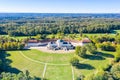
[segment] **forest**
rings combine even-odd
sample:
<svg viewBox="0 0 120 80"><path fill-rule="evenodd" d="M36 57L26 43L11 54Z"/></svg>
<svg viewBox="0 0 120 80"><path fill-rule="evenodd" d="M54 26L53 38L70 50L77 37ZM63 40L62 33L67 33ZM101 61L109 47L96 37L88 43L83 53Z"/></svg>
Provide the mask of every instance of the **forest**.
<svg viewBox="0 0 120 80"><path fill-rule="evenodd" d="M25 14L29 16L27 16L21 15L23 16L17 15L19 14L12 16L12 15L10 16L6 14L6 17L4 13L4 16L1 16L0 19L0 34L7 34L11 36L34 36L38 34L53 34L62 33L66 34L81 33L110 33L114 31L112 30L120 29L120 20L118 15L118 17L111 14L110 16L110 14L106 16L105 14L97 15L97 14L85 16L81 14L75 14L72 16L69 14L67 17L66 14L52 14L47 14L43 16L40 15L40 14ZM33 16L31 17L30 15L31 15Z"/></svg>

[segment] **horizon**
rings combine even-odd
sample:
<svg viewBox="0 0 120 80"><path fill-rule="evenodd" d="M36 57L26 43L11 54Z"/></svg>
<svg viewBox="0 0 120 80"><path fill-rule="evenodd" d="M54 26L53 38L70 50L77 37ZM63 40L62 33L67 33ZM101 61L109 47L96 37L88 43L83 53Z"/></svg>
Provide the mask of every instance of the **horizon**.
<svg viewBox="0 0 120 80"><path fill-rule="evenodd" d="M31 0L19 0L21 1L17 0L0 0L0 13L120 13L120 7L119 5L120 1L118 0L33 0L35 1Z"/></svg>
<svg viewBox="0 0 120 80"><path fill-rule="evenodd" d="M61 13L63 12L59 13L48 13L50 12L46 13L44 13L40 12L42 13L38 12L0 12L0 14L120 14L120 13L113 13L115 12L111 13Z"/></svg>

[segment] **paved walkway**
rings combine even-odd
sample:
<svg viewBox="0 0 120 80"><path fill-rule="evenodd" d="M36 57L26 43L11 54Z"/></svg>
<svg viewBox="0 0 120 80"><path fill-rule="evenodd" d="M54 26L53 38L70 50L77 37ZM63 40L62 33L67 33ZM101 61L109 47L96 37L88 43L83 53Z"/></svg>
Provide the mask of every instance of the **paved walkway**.
<svg viewBox="0 0 120 80"><path fill-rule="evenodd" d="M45 76L47 64L45 64L43 72L43 74L42 78L46 77Z"/></svg>

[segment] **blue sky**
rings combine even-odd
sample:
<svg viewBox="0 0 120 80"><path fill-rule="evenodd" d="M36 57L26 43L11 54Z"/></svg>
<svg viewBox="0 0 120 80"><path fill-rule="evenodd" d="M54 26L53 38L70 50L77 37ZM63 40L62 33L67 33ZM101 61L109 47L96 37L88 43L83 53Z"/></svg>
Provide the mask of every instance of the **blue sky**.
<svg viewBox="0 0 120 80"><path fill-rule="evenodd" d="M26 12L41 13L120 13L120 0L0 0L0 12Z"/></svg>

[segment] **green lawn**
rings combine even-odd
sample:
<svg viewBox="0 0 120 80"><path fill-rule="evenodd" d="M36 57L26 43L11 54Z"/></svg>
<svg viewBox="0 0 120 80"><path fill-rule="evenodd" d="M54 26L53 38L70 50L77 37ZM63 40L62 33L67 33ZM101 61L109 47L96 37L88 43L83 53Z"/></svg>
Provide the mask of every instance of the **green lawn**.
<svg viewBox="0 0 120 80"><path fill-rule="evenodd" d="M94 56L89 56L91 57L86 59L89 59L83 63L79 64L82 66L78 67L74 67L75 77L76 79L80 74L84 75L88 75L94 72L96 71L94 70L98 70L104 68L109 64L110 64L111 60L113 60L113 58L116 52L115 52L101 51L101 56L100 57Z"/></svg>
<svg viewBox="0 0 120 80"><path fill-rule="evenodd" d="M7 58L11 60L12 60L11 66L14 68L18 68L17 69L24 72L25 70L29 70L31 75L33 76L42 77L42 73L44 68L44 65L42 64L35 63L28 60L22 56L21 55L19 52L20 51L8 51L7 53L11 55Z"/></svg>
<svg viewBox="0 0 120 80"><path fill-rule="evenodd" d="M47 64L45 73L44 78L48 79L49 80L72 80L72 69L70 64L69 66L69 62L70 58L74 56L76 56L72 53L61 54L55 53L57 54L51 53L47 53L36 50L25 50L21 51L23 54L23 55L21 54L20 51L8 51L7 53L11 55L7 58L9 59L13 60L12 61L11 65L12 67L22 71L29 70L32 76L37 76L42 78L45 67L45 64L37 63L40 62L42 62L55 64L55 65ZM74 67L73 67L75 79L81 74L86 75L88 75L92 73L97 69L99 69L108 65L106 64L109 64L110 60L114 59L113 58L113 54L114 56L115 52L110 52L102 51L102 53L98 53L101 55L97 56L89 55L87 59L82 58L78 58L80 59L80 66ZM39 61L37 62L35 62L30 60L25 57L31 58L30 59L37 61ZM68 64L68 65L56 65L57 64ZM23 56L24 54L26 57Z"/></svg>
<svg viewBox="0 0 120 80"><path fill-rule="evenodd" d="M74 57L74 54L72 53L65 53L67 54L60 53L62 54L56 53L57 54L53 53L49 53L43 52L36 50L24 50L26 51L22 51L22 53L30 58L34 59L35 60L36 60L47 63L61 64L69 64L69 60L70 60L73 55Z"/></svg>
<svg viewBox="0 0 120 80"><path fill-rule="evenodd" d="M120 30L113 30L115 31L113 32L120 33Z"/></svg>
<svg viewBox="0 0 120 80"><path fill-rule="evenodd" d="M50 66L47 66L45 77L46 79L51 80L72 80L72 73L71 66L70 65L66 66L54 66L48 65Z"/></svg>

